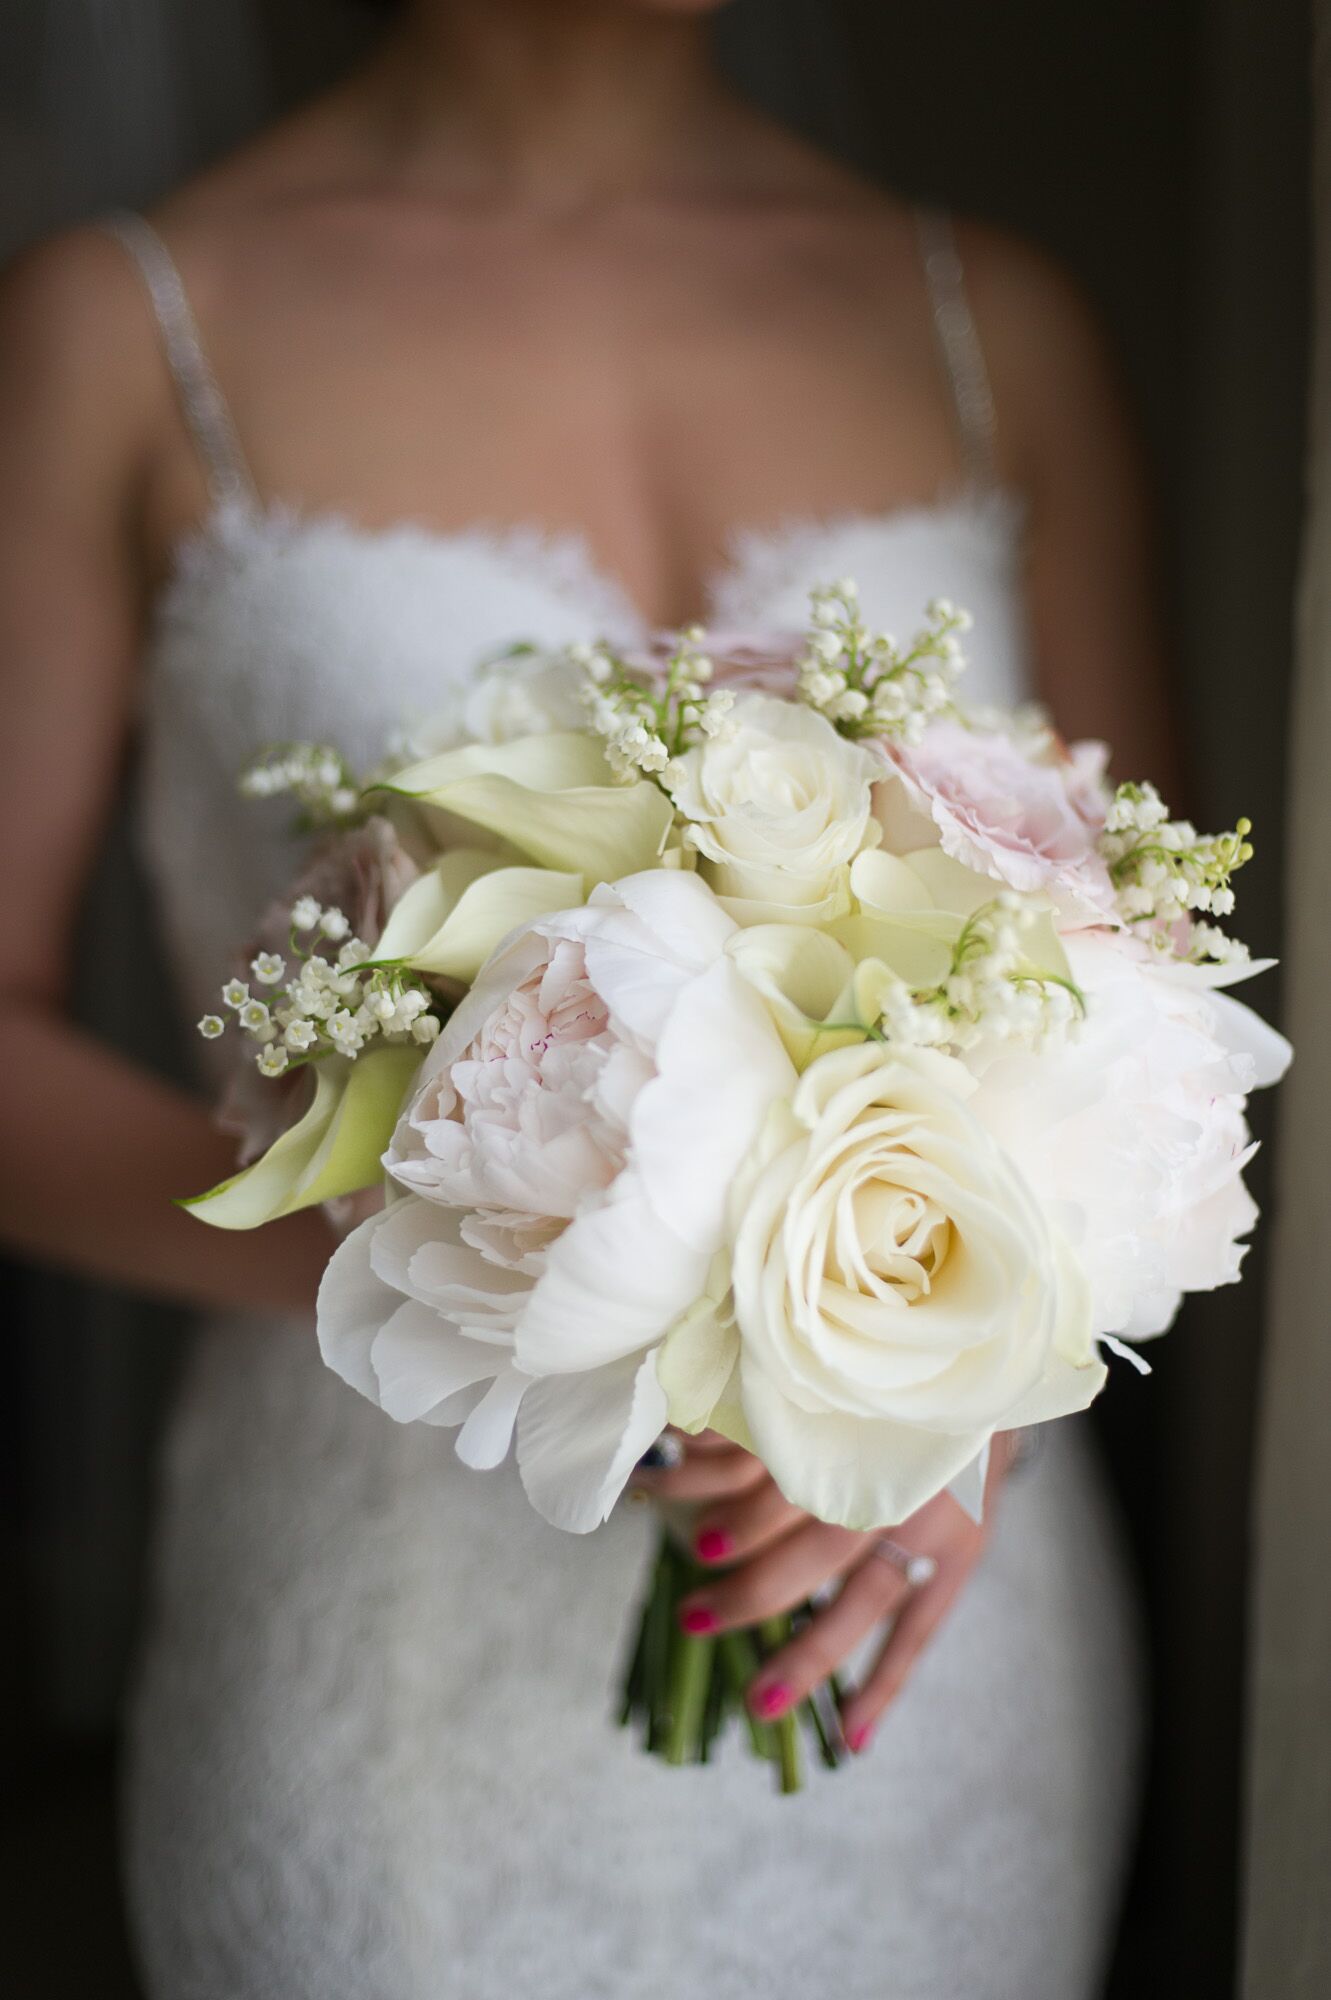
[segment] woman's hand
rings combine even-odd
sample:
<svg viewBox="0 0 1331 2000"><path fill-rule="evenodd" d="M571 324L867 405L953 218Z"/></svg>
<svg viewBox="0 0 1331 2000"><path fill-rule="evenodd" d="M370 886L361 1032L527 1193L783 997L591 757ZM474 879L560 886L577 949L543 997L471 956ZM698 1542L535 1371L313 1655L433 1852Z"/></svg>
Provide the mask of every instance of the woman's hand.
<svg viewBox="0 0 1331 2000"><path fill-rule="evenodd" d="M911 1584L896 1563L875 1552L885 1533L862 1533L825 1524L786 1501L759 1460L712 1433L682 1439L684 1462L672 1470L639 1468L635 1488L663 1501L698 1504L693 1551L699 1561L718 1566L717 1582L690 1594L680 1609L685 1629L701 1633L748 1627L795 1609L829 1583L841 1586L804 1629L766 1663L748 1691L753 1713L768 1721L786 1713L838 1670L878 1625L891 1618L891 1627L866 1679L843 1703L842 1726L847 1746L856 1753L866 1749L876 1724L967 1579L985 1546L993 1501L1011 1457L1004 1439L995 1439L986 1498L985 1525L976 1525L948 1493L940 1494L891 1534L891 1541L912 1556L927 1557L937 1566L928 1581Z"/></svg>

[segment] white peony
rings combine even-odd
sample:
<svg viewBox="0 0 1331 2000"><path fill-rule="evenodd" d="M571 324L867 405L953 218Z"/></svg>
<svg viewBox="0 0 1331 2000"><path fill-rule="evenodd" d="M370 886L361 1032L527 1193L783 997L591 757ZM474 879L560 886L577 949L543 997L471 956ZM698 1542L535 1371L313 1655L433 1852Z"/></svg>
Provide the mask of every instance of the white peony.
<svg viewBox="0 0 1331 2000"><path fill-rule="evenodd" d="M663 869L596 890L588 906L531 923L498 951L443 1032L384 1163L405 1195L350 1236L331 1261L319 1298L319 1341L328 1364L397 1419L461 1426L457 1450L469 1465L493 1465L506 1455L517 1418L518 1462L531 1501L554 1524L582 1532L602 1521L668 1413L654 1361L662 1336L701 1294L724 1233L728 1185L774 1097L789 1093L794 1073L766 1010L724 951L736 927L697 876Z"/></svg>
<svg viewBox="0 0 1331 2000"><path fill-rule="evenodd" d="M1079 1410L1097 1394L1106 1374L1091 1341L1089 1302L1081 1274L1021 1174L969 1109L976 1082L959 1062L933 1052L867 1044L822 1055L804 1072L790 1101L775 1109L732 1194L734 1310L739 1342L739 1390L747 1436L789 1499L824 1519L863 1530L901 1521L950 1482L979 1469L993 1432Z"/></svg>
<svg viewBox="0 0 1331 2000"><path fill-rule="evenodd" d="M1252 1150L1244 1115L1246 1094L1280 1079L1291 1057L1288 1043L1249 1009L1216 990L1216 971L1161 959L1130 939L1104 930L1064 936L1071 972L1087 999L1087 1020L1076 1039L1035 1056L1012 1054L987 1068L975 1105L977 1114L1010 1152L1073 1246L1090 1282L1095 1331L1138 1339L1167 1329L1184 1294L1235 1281L1257 1211L1240 1178Z"/></svg>
<svg viewBox="0 0 1331 2000"><path fill-rule="evenodd" d="M672 796L700 858L700 870L732 915L743 924L784 920L822 924L850 908L846 871L857 854L880 839L872 814L872 785L882 774L881 762L869 751L842 738L827 720L806 706L751 693L735 702L731 730L686 752L670 775Z"/></svg>

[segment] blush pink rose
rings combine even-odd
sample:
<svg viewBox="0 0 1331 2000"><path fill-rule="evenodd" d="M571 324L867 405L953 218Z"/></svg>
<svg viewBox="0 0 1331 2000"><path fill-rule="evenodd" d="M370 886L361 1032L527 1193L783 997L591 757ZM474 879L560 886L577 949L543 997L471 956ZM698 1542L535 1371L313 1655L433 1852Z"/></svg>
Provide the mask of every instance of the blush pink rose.
<svg viewBox="0 0 1331 2000"><path fill-rule="evenodd" d="M1007 734L970 729L945 719L931 726L918 746L884 745L895 778L877 787L876 811L890 848L901 852L936 841L951 858L1024 894L1047 892L1070 924L1102 923L1114 917L1114 891L1098 846L1107 807L1104 746L1085 742L1066 749L1056 743L1033 755Z"/></svg>

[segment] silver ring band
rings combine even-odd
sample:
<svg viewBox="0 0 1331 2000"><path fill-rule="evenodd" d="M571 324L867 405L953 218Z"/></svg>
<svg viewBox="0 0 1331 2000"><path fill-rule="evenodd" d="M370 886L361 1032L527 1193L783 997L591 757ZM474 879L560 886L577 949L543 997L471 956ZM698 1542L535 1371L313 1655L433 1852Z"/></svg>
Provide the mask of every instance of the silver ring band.
<svg viewBox="0 0 1331 2000"><path fill-rule="evenodd" d="M930 1583L938 1573L938 1561L930 1555L912 1552L890 1537L882 1537L871 1546L870 1554L895 1569L911 1589L918 1589Z"/></svg>

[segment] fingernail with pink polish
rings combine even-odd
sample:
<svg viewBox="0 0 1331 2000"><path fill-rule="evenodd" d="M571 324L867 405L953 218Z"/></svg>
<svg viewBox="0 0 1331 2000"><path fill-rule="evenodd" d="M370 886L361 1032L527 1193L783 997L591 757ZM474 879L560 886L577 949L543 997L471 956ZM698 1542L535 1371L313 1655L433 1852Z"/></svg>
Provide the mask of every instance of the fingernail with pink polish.
<svg viewBox="0 0 1331 2000"><path fill-rule="evenodd" d="M723 1530L713 1528L704 1530L698 1535L696 1543L696 1552L700 1560L707 1563L715 1563L721 1561L731 1554L734 1544L731 1536Z"/></svg>
<svg viewBox="0 0 1331 2000"><path fill-rule="evenodd" d="M863 1724L856 1729L845 1731L845 1741L852 1753L859 1754L867 1749L872 1740L874 1732L874 1724Z"/></svg>
<svg viewBox="0 0 1331 2000"><path fill-rule="evenodd" d="M782 1715L790 1706L793 1699L792 1690L784 1683L774 1682L753 1691L750 1696L750 1704L755 1714L761 1719L772 1720Z"/></svg>
<svg viewBox="0 0 1331 2000"><path fill-rule="evenodd" d="M701 1636L715 1632L718 1628L719 1622L715 1613L704 1607L695 1606L681 1610L679 1622L683 1630L690 1635Z"/></svg>

